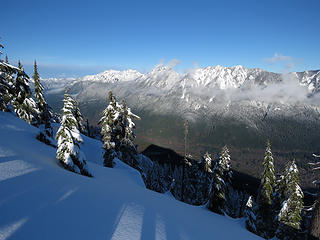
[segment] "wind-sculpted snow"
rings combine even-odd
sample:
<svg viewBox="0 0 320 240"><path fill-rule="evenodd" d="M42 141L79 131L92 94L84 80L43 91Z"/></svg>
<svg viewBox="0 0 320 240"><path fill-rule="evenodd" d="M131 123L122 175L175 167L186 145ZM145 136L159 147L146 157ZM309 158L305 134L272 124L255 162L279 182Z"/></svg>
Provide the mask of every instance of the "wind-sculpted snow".
<svg viewBox="0 0 320 240"><path fill-rule="evenodd" d="M246 230L242 220L235 220L215 214L202 207L196 207L179 202L168 195L161 194L145 189L143 182L138 172L121 162L117 162L114 169L102 167L103 158L102 143L83 136L84 144L82 148L87 157L89 167L94 177L90 178L70 172L61 167L55 157L56 149L39 142L35 138L39 130L9 113L0 112L0 165L0 185L1 192L0 197L0 240L19 239L46 240L57 239L113 239L117 240L142 239L246 239L260 239ZM6 170L11 167L15 169L9 178ZM4 127L9 122L17 128L11 128ZM33 171L25 171L29 169L37 169Z"/></svg>

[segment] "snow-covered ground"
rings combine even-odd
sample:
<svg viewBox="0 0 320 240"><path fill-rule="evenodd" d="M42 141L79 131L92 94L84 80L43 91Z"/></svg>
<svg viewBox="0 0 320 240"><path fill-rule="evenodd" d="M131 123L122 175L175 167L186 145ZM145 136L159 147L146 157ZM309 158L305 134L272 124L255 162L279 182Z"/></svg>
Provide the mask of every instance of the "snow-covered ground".
<svg viewBox="0 0 320 240"><path fill-rule="evenodd" d="M55 157L55 149L40 142L35 139L38 129L29 125L25 122L9 113L0 112L0 240L9 239L78 239L197 239L257 239L259 238L246 230L242 220L236 220L214 214L203 207L191 206L174 200L171 196L150 191L145 188L139 173L121 162L117 162L114 169L102 167L102 155L101 142L84 137L84 144L82 148L89 162L88 167L94 178L85 177L68 171L60 167Z"/></svg>

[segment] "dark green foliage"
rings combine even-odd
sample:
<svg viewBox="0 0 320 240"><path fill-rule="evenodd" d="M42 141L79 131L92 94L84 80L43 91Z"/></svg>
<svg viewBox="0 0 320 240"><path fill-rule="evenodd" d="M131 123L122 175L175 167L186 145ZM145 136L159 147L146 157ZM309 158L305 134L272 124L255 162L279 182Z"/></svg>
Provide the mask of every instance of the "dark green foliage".
<svg viewBox="0 0 320 240"><path fill-rule="evenodd" d="M303 193L300 187L299 172L294 160L287 166L283 175L285 183L285 188L283 192L285 201L282 204L282 206L277 218L279 222L278 229L276 235L279 239L290 239L283 237L289 234L290 229L300 230L301 213L303 206Z"/></svg>
<svg viewBox="0 0 320 240"><path fill-rule="evenodd" d="M208 205L208 207L210 210L220 214L223 215L226 213L226 202L228 199L229 191L229 187L231 183L232 172L230 168L230 157L228 148L225 146L222 150L221 155L215 168L213 174L213 181L210 199Z"/></svg>
<svg viewBox="0 0 320 240"><path fill-rule="evenodd" d="M244 213L246 220L246 227L250 232L257 233L257 228L256 223L257 225L256 212L256 205L252 196L251 195L248 199L247 204L246 202L245 213Z"/></svg>
<svg viewBox="0 0 320 240"><path fill-rule="evenodd" d="M101 132L103 144L103 148L105 149L104 160L104 165L108 167L113 167L113 160L117 158L128 164L133 167L137 166L138 162L134 160L138 153L133 141L135 137L133 130L135 128L135 124L133 123L132 118L136 119L140 119L139 117L131 112L130 108L128 108L124 99L121 106L116 101L116 100L111 91L109 93L109 104L106 109L102 112L102 116L99 122L102 126Z"/></svg>
<svg viewBox="0 0 320 240"><path fill-rule="evenodd" d="M275 184L275 176L273 158L269 141L267 141L267 146L264 160L263 165L264 169L262 177L257 201L260 206L269 205L271 205L272 201L271 200L272 197Z"/></svg>
<svg viewBox="0 0 320 240"><path fill-rule="evenodd" d="M274 233L274 213L272 209L272 198L274 190L275 184L275 179L273 158L271 150L270 142L268 140L267 143L263 165L264 168L258 193L257 200L256 220L257 234L263 237L268 238L273 237Z"/></svg>
<svg viewBox="0 0 320 240"><path fill-rule="evenodd" d="M49 138L53 137L53 131L51 125L52 114L49 109L50 109L43 95L44 88L41 83L37 65L36 60L34 63L34 72L33 76L35 91L35 96L37 105L40 112L38 121L38 125L44 124L44 132Z"/></svg>
<svg viewBox="0 0 320 240"><path fill-rule="evenodd" d="M102 112L102 116L99 122L102 125L101 132L103 144L103 148L105 149L104 158L104 165L108 167L113 167L113 159L117 157L117 150L119 149L118 136L119 130L118 126L117 126L119 122L118 118L115 118L115 114L118 114L119 110L112 92L109 92L109 104L106 109Z"/></svg>

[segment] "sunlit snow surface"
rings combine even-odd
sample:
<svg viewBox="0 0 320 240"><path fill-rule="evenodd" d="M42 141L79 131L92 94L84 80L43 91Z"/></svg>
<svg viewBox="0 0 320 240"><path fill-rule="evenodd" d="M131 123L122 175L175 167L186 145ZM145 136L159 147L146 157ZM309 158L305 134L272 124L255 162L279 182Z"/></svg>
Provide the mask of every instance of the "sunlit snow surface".
<svg viewBox="0 0 320 240"><path fill-rule="evenodd" d="M245 230L243 220L235 220L212 213L202 207L191 206L174 200L169 194L159 194L145 189L139 173L118 161L114 169L105 168L101 166L103 153L101 143L83 136L84 144L81 148L86 155L88 162L88 168L95 178L85 177L62 169L55 157L55 149L34 139L39 130L8 113L0 112L0 240L9 239L55 240L68 239L114 239L157 239L258 239L258 237Z"/></svg>

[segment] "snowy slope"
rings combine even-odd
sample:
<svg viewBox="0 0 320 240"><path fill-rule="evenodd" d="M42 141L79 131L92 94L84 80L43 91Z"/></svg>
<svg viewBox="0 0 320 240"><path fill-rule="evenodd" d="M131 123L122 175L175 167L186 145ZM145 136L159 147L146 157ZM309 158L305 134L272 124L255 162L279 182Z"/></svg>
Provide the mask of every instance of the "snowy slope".
<svg viewBox="0 0 320 240"><path fill-rule="evenodd" d="M102 152L100 142L84 137L85 144L82 148L87 156L89 169L95 177L89 178L67 171L60 167L55 157L55 149L35 140L37 129L8 113L0 112L0 235L0 240L10 239L142 239L259 239L244 229L242 220L235 220L214 214L201 207L194 207L177 201L168 196L146 190L138 173L122 163L118 162L115 169L105 168L96 163L102 162Z"/></svg>

